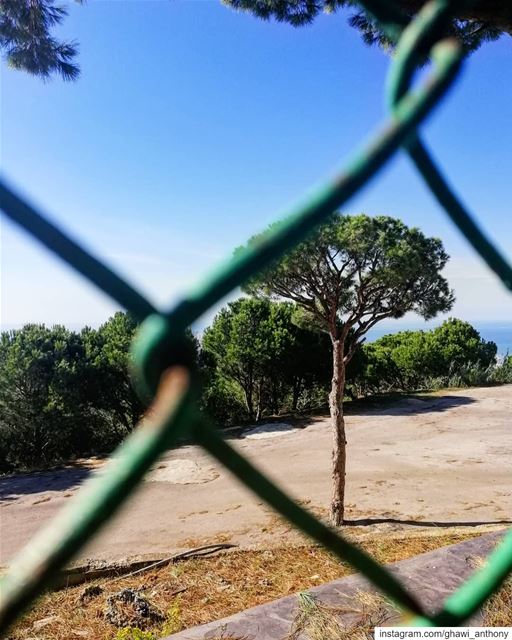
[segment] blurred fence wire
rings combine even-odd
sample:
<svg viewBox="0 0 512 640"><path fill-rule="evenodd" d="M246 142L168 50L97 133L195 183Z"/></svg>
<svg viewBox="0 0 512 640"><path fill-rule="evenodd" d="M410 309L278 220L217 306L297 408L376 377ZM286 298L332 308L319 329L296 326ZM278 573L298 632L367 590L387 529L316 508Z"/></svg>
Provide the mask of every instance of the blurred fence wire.
<svg viewBox="0 0 512 640"><path fill-rule="evenodd" d="M461 625L495 592L512 569L512 533L508 533L486 563L446 601L440 613L428 615L417 600L390 572L353 544L298 505L218 435L218 431L197 411L198 383L191 354L185 347L185 330L208 309L245 280L299 242L303 237L368 183L401 147L406 151L432 193L460 231L507 288L512 290L512 268L503 255L494 247L454 193L419 136L418 128L450 88L460 69L465 55L462 45L448 34L447 25L464 2L455 0L429 0L411 21L388 0L360 0L359 4L378 22L381 29L396 42L387 84L388 120L347 164L345 169L300 204L256 246L250 246L223 264L169 312L157 310L145 297L53 223L4 181L0 181L0 207L7 216L137 318L141 324L134 346L134 377L141 394L154 401L147 417L116 451L102 477L92 477L73 500L14 560L0 584L0 632L4 632L62 568L118 509L162 453L186 435L202 446L248 487L284 517L364 575L403 610L409 625ZM418 88L411 88L414 73L428 58L431 62L427 81Z"/></svg>

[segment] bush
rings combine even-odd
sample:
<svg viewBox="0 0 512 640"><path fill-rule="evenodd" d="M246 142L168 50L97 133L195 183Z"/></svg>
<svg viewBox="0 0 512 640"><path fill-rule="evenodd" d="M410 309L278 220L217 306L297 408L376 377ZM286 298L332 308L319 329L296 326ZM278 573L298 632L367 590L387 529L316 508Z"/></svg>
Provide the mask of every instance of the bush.
<svg viewBox="0 0 512 640"><path fill-rule="evenodd" d="M448 387L477 386L496 383L507 378L509 364L505 368L496 366L496 344L482 339L477 331L469 323L455 319L449 319L440 326L430 331L406 331L384 336L378 340L363 347L363 361L356 374L355 384L363 394L393 391L407 391Z"/></svg>
<svg viewBox="0 0 512 640"><path fill-rule="evenodd" d="M242 423L247 420L247 413L242 393L239 387L234 382L220 376L212 375L205 385L201 398L201 409L218 424L227 427Z"/></svg>
<svg viewBox="0 0 512 640"><path fill-rule="evenodd" d="M142 406L131 386L128 374L129 349L136 325L127 314L118 313L97 330L86 328L80 333L73 332L61 326L27 325L19 330L2 333L0 337L0 471L5 472L51 465L75 457L111 451L133 427L141 414Z"/></svg>
<svg viewBox="0 0 512 640"><path fill-rule="evenodd" d="M495 367L493 371L492 377L492 381L496 384L507 384L512 383L512 356L507 355L501 364Z"/></svg>

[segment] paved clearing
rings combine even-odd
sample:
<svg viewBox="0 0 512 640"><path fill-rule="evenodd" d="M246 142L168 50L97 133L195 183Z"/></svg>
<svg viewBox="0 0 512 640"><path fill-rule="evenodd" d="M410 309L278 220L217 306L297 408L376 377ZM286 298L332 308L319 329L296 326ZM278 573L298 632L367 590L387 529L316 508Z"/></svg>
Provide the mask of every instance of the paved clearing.
<svg viewBox="0 0 512 640"><path fill-rule="evenodd" d="M347 516L355 526L362 518L382 519L370 527L388 530L434 526L470 524L490 524L512 520L512 385L499 387L459 390L421 399L411 399L348 417ZM230 541L246 546L296 541L296 534L257 499L197 447L187 446L168 453L154 469L141 489L124 510L78 558L111 561L133 556L154 557L207 542ZM327 420L319 417L300 430L279 426L279 435L271 438L241 438L231 442L305 505L319 515L325 515L329 500L330 484L329 479L331 436ZM75 494L91 470L86 466L48 472L14 476L0 480L0 564L6 565L14 554Z"/></svg>

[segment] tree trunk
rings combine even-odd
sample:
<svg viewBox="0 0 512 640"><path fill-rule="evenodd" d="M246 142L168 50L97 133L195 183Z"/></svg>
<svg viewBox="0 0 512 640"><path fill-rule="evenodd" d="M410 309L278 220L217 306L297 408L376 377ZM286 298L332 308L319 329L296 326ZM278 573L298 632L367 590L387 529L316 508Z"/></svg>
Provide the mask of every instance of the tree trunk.
<svg viewBox="0 0 512 640"><path fill-rule="evenodd" d="M333 339L333 371L329 401L330 416L333 433L332 470L332 493L330 513L330 518L333 525L338 526L343 524L346 465L346 445L345 426L343 414L343 398L345 382L344 343L339 339Z"/></svg>
<svg viewBox="0 0 512 640"><path fill-rule="evenodd" d="M297 411L298 403L300 395L301 389L302 381L300 377L296 377L293 381L292 402L292 411L295 412Z"/></svg>
<svg viewBox="0 0 512 640"><path fill-rule="evenodd" d="M274 415L278 415L279 411L279 391L278 386L276 382L272 382L272 412Z"/></svg>
<svg viewBox="0 0 512 640"><path fill-rule="evenodd" d="M262 385L261 380L260 380L257 386L258 393L257 398L256 420L256 422L259 422L261 418L262 410Z"/></svg>
<svg viewBox="0 0 512 640"><path fill-rule="evenodd" d="M254 420L254 416L253 393L253 388L252 383L251 385L243 387L244 391L245 398L247 411L249 415L249 419L250 421Z"/></svg>

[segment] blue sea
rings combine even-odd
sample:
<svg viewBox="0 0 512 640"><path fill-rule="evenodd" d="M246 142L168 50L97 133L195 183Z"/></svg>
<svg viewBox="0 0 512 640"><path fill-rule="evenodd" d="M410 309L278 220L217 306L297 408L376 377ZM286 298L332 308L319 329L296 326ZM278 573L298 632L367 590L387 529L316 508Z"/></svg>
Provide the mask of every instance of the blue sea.
<svg viewBox="0 0 512 640"><path fill-rule="evenodd" d="M496 322L498 323L469 321L479 332L482 338L488 341L492 341L496 343L498 356L504 356L508 353L512 354L512 322ZM428 323L406 324L395 323L378 325L368 332L367 342L373 341L387 334L407 330L417 330L419 329L428 330L437 326L442 323L433 321Z"/></svg>

